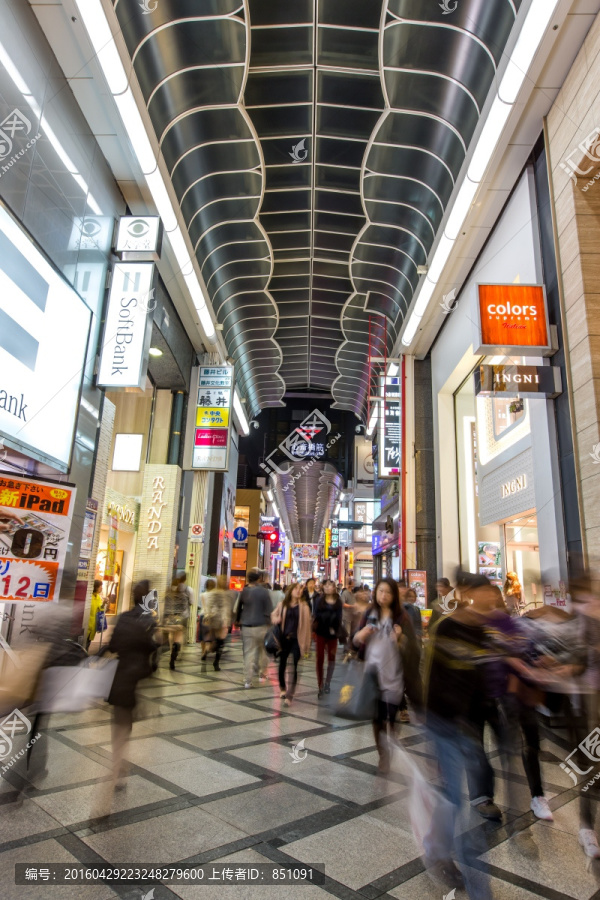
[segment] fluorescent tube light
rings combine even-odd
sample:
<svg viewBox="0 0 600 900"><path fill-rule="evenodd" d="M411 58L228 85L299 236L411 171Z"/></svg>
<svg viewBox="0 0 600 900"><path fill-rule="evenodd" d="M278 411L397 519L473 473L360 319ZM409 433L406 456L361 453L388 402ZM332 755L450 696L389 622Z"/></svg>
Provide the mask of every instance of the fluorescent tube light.
<svg viewBox="0 0 600 900"><path fill-rule="evenodd" d="M110 90L114 94L120 94L128 88L128 77L123 65L100 0L75 0L82 21L87 31L89 39L97 57Z"/></svg>
<svg viewBox="0 0 600 900"><path fill-rule="evenodd" d="M468 178L477 183L482 181L489 164L494 154L513 106L503 103L497 95L492 105L480 136L468 170Z"/></svg>
<svg viewBox="0 0 600 900"><path fill-rule="evenodd" d="M236 389L234 391L233 402L233 406L241 428L245 437L249 434L249 424L242 404Z"/></svg>
<svg viewBox="0 0 600 900"><path fill-rule="evenodd" d="M506 103L513 104L517 97L540 45L542 39L556 10L559 0L533 0L498 90L499 97Z"/></svg>
<svg viewBox="0 0 600 900"><path fill-rule="evenodd" d="M157 167L157 160L155 151L149 138L138 108L131 88L127 87L124 92L114 95L114 100L131 143L134 153L147 180L147 176L155 171ZM164 229L169 230L165 223L163 222Z"/></svg>

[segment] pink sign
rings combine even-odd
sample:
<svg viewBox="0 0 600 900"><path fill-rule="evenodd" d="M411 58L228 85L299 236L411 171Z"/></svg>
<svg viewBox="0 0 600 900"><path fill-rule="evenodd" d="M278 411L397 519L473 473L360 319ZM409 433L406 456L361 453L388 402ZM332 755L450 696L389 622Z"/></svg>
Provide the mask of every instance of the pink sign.
<svg viewBox="0 0 600 900"><path fill-rule="evenodd" d="M228 429L222 428L213 429L197 428L195 432L195 446L214 447L227 447Z"/></svg>

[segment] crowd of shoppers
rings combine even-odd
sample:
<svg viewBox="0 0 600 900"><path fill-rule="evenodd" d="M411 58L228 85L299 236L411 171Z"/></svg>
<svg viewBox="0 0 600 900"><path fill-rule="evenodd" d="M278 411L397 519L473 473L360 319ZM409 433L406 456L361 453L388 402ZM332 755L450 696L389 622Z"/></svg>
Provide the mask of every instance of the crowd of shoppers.
<svg viewBox="0 0 600 900"><path fill-rule="evenodd" d="M459 821L469 806L484 819L499 823L514 816L520 807L515 788L523 779L530 791L530 813L539 820L553 822L553 802L546 794L540 754L543 731L558 722L566 732L568 751L560 767L578 788L579 842L588 859L600 858L595 828L595 812L598 799L598 692L600 688L600 604L586 580L570 584L571 609L542 604L524 609L519 579L510 572L503 591L482 575L457 571L454 588L447 578L440 578L428 623L414 590L389 577L378 579L372 592L348 578L343 589L331 579L268 587L263 570L254 569L236 600L224 576L208 580L200 600L202 661L214 651L214 669L219 672L223 649L234 622L241 628L245 689L267 681L268 659L264 644L269 633L277 646L279 692L285 708L294 701L302 658L307 659L314 640L318 700L331 693L337 661L357 666L376 683L377 699L371 722L378 755L377 775L390 778L402 723L413 722L425 729L436 765L430 780L440 777L441 791L435 794L422 842L425 863L430 877L449 888L465 888L470 897L491 898L489 879L479 860L486 849L483 831L463 828ZM181 575L173 580L158 609L149 581L142 581L132 590L133 607L119 617L102 651L118 659L108 701L112 708L112 776L97 810L109 811L114 791L123 787L123 761L132 728L139 682L156 670L161 645L170 648L169 668L175 669L193 606L193 594ZM100 583L96 581L85 643L92 641L103 604ZM498 766L502 768L506 793L499 802L496 793ZM493 764L490 746L499 761Z"/></svg>

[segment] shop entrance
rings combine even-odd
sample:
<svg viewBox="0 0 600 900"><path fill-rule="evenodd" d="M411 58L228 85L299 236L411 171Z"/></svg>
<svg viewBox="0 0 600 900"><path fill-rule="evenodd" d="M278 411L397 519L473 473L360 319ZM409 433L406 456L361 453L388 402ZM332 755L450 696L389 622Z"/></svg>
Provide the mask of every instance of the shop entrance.
<svg viewBox="0 0 600 900"><path fill-rule="evenodd" d="M504 526L505 550L505 573L516 572L522 588L522 608L543 604L537 522L537 517L534 513L506 522Z"/></svg>

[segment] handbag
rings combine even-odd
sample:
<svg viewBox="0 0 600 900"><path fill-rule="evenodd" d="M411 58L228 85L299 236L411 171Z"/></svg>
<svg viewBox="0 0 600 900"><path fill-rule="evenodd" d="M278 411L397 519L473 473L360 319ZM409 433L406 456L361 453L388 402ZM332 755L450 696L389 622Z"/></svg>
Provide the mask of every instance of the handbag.
<svg viewBox="0 0 600 900"><path fill-rule="evenodd" d="M101 609L99 609L96 615L96 632L102 632L106 631L108 626L106 617L105 612Z"/></svg>
<svg viewBox="0 0 600 900"><path fill-rule="evenodd" d="M339 627L337 634L338 641L341 646L345 646L348 640L349 635L347 630L343 624Z"/></svg>
<svg viewBox="0 0 600 900"><path fill-rule="evenodd" d="M34 704L36 712L42 713L65 712L79 712L94 706L98 701L105 700L109 695L118 665L118 659L89 657L77 666L52 666L43 670Z"/></svg>
<svg viewBox="0 0 600 900"><path fill-rule="evenodd" d="M270 628L265 636L264 644L267 654L276 658L281 651L281 629L279 625L276 625Z"/></svg>
<svg viewBox="0 0 600 900"><path fill-rule="evenodd" d="M332 712L336 717L358 721L374 720L377 716L379 700L381 695L377 673L376 669L366 668L363 662L355 660L348 663L344 668L341 676L334 680L330 693Z"/></svg>

